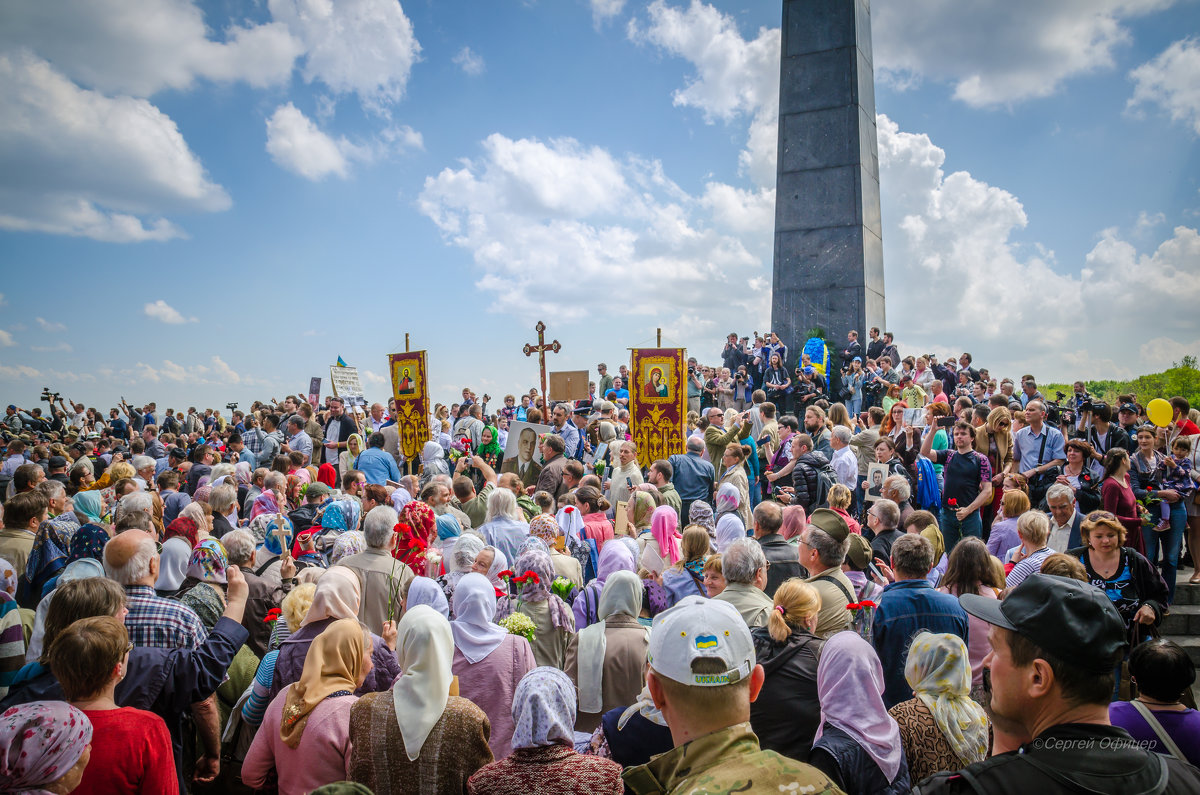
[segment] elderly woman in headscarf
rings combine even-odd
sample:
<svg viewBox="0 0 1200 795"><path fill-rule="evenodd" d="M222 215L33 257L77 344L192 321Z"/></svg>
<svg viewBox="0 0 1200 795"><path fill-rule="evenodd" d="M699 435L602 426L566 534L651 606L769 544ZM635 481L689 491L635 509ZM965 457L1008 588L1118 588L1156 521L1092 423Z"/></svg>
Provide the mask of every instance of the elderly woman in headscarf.
<svg viewBox="0 0 1200 795"><path fill-rule="evenodd" d="M817 668L817 693L821 711L821 721L808 763L827 774L842 791L896 794L909 792L911 786L898 724L888 713L883 701L884 680L881 664L873 648L855 632L839 632L830 637L822 647Z"/></svg>
<svg viewBox="0 0 1200 795"><path fill-rule="evenodd" d="M477 529L487 542L501 550L509 560L513 560L517 557L521 542L529 535L530 529L512 491L505 488L493 489L487 500L487 510L485 522Z"/></svg>
<svg viewBox="0 0 1200 795"><path fill-rule="evenodd" d="M436 579L448 601L452 603L454 590L461 578L472 571L476 559L485 546L484 540L473 534L463 534L456 541L449 556L445 561L446 574Z"/></svg>
<svg viewBox="0 0 1200 795"><path fill-rule="evenodd" d="M294 632L281 644L273 675L270 694L272 698L287 685L299 679L303 669L305 657L316 638L338 619L351 618L357 620L361 597L361 588L358 576L351 570L341 566L335 566L327 569L318 582L312 603L298 630ZM373 667L366 679L356 690L356 694L381 691L387 688L399 671L391 645L380 636L372 634L372 657ZM391 628L385 625L385 633Z"/></svg>
<svg viewBox="0 0 1200 795"><path fill-rule="evenodd" d="M888 712L897 722L911 780L918 781L942 771L956 771L987 757L989 746L988 719L982 707L970 697L972 670L968 650L963 640L954 634L936 634L922 631L912 640L905 668L905 676L916 697L893 707Z"/></svg>
<svg viewBox="0 0 1200 795"><path fill-rule="evenodd" d="M181 510L179 518L188 518L192 520L198 530L193 548L202 539L212 534L213 526L213 516L210 506L203 502L193 502ZM165 537L169 537L169 527Z"/></svg>
<svg viewBox="0 0 1200 795"><path fill-rule="evenodd" d="M654 497L647 491L639 488L631 492L627 509L629 524L631 528L630 535L638 541L639 547L644 546L645 541L650 538L651 517L657 506Z"/></svg>
<svg viewBox="0 0 1200 795"><path fill-rule="evenodd" d="M68 793L78 787L90 758L92 725L83 712L64 702L54 701L39 701L11 708L0 715L0 748L5 750L0 756L0 793Z"/></svg>
<svg viewBox="0 0 1200 795"><path fill-rule="evenodd" d="M570 607L558 596L549 590L555 576L551 556L537 545L530 544L516 560L514 583L516 578L523 578L523 582L516 584L517 594L500 598L495 619L500 620L513 613L519 612L529 617L535 625L534 636L531 642L534 657L538 665L548 665L562 669L565 664L567 647L575 630L575 621Z"/></svg>
<svg viewBox="0 0 1200 795"><path fill-rule="evenodd" d="M552 667L544 666L527 673L518 686L513 700L512 717L515 726L511 755L484 767L471 777L467 788L472 795L508 795L512 793L553 792L557 795L621 795L624 791L621 766L612 760L578 754L574 749L574 726L577 700L572 682L562 671Z"/></svg>
<svg viewBox="0 0 1200 795"><path fill-rule="evenodd" d="M746 537L746 527L738 511L740 503L740 497L735 486L726 482L718 491L716 498L717 516L715 547L718 552L723 554L735 540Z"/></svg>
<svg viewBox="0 0 1200 795"><path fill-rule="evenodd" d="M623 543L610 543L600 552L597 577L576 593L572 607L577 632L600 620L599 607L604 586L611 575L619 571L637 572L636 555Z"/></svg>
<svg viewBox="0 0 1200 795"><path fill-rule="evenodd" d="M640 536L638 540L642 551L639 560L640 568L660 576L665 570L679 562L681 556L680 535L678 531L678 515L672 507L664 505L655 509L651 517L649 537L643 540Z"/></svg>
<svg viewBox="0 0 1200 795"><path fill-rule="evenodd" d="M403 587L405 589L402 595L402 604L404 611L419 605L425 605L429 606L448 619L450 618L449 604L443 591L436 581L424 576L412 577Z"/></svg>
<svg viewBox="0 0 1200 795"><path fill-rule="evenodd" d="M579 589L583 586L583 568L578 558L563 551L567 548L567 538L555 517L549 514L539 514L530 520L530 537L541 539L547 546L552 563L555 577L563 577ZM572 506L566 506L563 510L570 509L577 518L579 512Z"/></svg>
<svg viewBox="0 0 1200 795"><path fill-rule="evenodd" d="M739 495L739 506L737 510L740 518L746 527L751 526L750 495L750 489L746 465L746 461L750 454L752 448L748 445L733 443L726 446L721 462L714 462L714 466L717 472L717 484L718 492L727 484L731 484L736 487Z"/></svg>
<svg viewBox="0 0 1200 795"><path fill-rule="evenodd" d="M423 489L435 475L450 475L449 465L445 457L445 451L437 441L429 441L424 444L421 454L422 471L419 480L419 489Z"/></svg>
<svg viewBox="0 0 1200 795"><path fill-rule="evenodd" d="M590 733L600 724L601 716L610 709L627 706L635 701L644 684L649 631L638 622L637 617L641 611L644 591L642 581L631 571L617 571L607 578L600 600L599 621L585 628L572 637L567 653L565 671L576 684L579 694L579 712L576 722L577 730Z"/></svg>
<svg viewBox="0 0 1200 795"><path fill-rule="evenodd" d="M333 500L325 505L320 517L320 525L323 529L338 534L358 529L359 524L360 504L347 498Z"/></svg>
<svg viewBox="0 0 1200 795"><path fill-rule="evenodd" d="M492 585L497 599L508 594L508 583L499 575L508 570L509 565L507 557L502 551L491 545L486 545L480 551L472 565L471 571L485 576Z"/></svg>
<svg viewBox="0 0 1200 795"><path fill-rule="evenodd" d="M375 795L418 795L466 792L469 776L494 759L488 745L489 725L485 712L469 700L457 695L452 668L455 650L454 637L448 621L431 608L422 604L407 611L400 622L397 655L404 674L396 679L391 692L372 693L359 699L350 714L350 737L353 745L348 778L369 787Z"/></svg>
<svg viewBox="0 0 1200 795"><path fill-rule="evenodd" d="M298 681L285 687L272 701L242 765L241 775L244 785L255 788L263 788L272 769L277 771L279 792L308 792L331 781L343 780L348 774L351 751L349 723L352 708L357 701L354 691L361 686L371 669L371 633L355 619L340 619L332 623L313 643Z"/></svg>
<svg viewBox="0 0 1200 795"><path fill-rule="evenodd" d="M491 727L489 744L495 759L508 756L513 726L511 721L512 699L520 678L538 665L527 638L509 632L495 623L497 603L491 584L481 575L473 573L463 578L455 592L454 605L455 618L451 624L456 649L454 655L452 669L459 682L459 694L475 703L487 714Z"/></svg>

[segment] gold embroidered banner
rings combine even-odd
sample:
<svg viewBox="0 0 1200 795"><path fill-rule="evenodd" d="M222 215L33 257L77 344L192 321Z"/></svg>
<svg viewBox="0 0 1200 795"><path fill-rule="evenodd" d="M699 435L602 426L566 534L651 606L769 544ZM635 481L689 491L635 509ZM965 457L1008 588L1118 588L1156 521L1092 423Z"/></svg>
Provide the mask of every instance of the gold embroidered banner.
<svg viewBox="0 0 1200 795"><path fill-rule="evenodd" d="M423 445L430 439L429 416L430 412L428 392L426 351L403 352L389 355L389 368L396 406L396 421L401 451L409 462L418 462Z"/></svg>
<svg viewBox="0 0 1200 795"><path fill-rule="evenodd" d="M685 452L685 430L687 391L686 386L686 349L632 349L630 376L632 383L627 385L630 396L630 414L633 439L637 446L637 459L640 466L648 467L656 460Z"/></svg>

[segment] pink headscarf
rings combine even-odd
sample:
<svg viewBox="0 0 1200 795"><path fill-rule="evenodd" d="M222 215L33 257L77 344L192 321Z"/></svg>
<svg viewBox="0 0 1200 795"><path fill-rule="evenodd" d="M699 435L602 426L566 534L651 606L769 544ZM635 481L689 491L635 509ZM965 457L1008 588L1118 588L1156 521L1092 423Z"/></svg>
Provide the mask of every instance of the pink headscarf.
<svg viewBox="0 0 1200 795"><path fill-rule="evenodd" d="M782 514L783 518L780 533L785 540L789 540L796 537L800 536L807 525L806 512L803 506L795 505L789 505L784 508Z"/></svg>
<svg viewBox="0 0 1200 795"><path fill-rule="evenodd" d="M889 782L894 779L904 759L898 724L889 714L883 701L884 681L881 664L873 648L855 632L839 632L830 637L823 646L818 664L817 687L822 720L815 737L819 740L826 724L836 727L851 736L879 766Z"/></svg>
<svg viewBox="0 0 1200 795"><path fill-rule="evenodd" d="M663 505L655 509L651 517L651 532L663 556L668 557L671 565L676 564L681 558L680 534L678 532L678 516L673 507Z"/></svg>
<svg viewBox="0 0 1200 795"><path fill-rule="evenodd" d="M84 713L64 702L42 701L11 707L0 716L0 790L7 792L43 792L46 786L58 781L77 763L92 739L92 725Z"/></svg>

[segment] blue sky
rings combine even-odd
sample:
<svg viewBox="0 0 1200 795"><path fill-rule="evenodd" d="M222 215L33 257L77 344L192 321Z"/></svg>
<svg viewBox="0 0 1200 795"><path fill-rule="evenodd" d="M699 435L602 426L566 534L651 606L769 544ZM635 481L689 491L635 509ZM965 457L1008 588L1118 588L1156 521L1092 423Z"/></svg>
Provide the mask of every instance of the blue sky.
<svg viewBox="0 0 1200 795"><path fill-rule="evenodd" d="M363 371L369 397L385 397L386 357L411 333L413 348L428 348L434 399L450 400L464 383L497 396L534 386L537 366L519 352L541 318L564 347L551 367L577 370L620 361L662 327L666 341L713 361L725 332L768 327L780 5L617 0L467 3L291 0L217 3L47 0L0 11L0 295L0 387L9 401L32 406L43 384L104 408L119 398L213 406L300 391L340 355ZM1195 0L875 1L873 15L889 325L904 349L971 353L994 372L1062 378L1127 376L1160 368L1200 348L1200 147L1200 5Z"/></svg>

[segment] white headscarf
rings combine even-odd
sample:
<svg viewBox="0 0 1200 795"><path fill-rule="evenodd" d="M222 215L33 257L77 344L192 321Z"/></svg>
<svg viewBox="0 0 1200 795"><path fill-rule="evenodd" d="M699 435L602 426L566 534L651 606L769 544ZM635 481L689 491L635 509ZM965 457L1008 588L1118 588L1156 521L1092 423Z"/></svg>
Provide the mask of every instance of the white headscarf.
<svg viewBox="0 0 1200 795"><path fill-rule="evenodd" d="M734 541L747 537L741 518L735 513L729 513L724 515L718 520L716 528L716 536L714 544L718 553L724 553Z"/></svg>
<svg viewBox="0 0 1200 795"><path fill-rule="evenodd" d="M391 504L398 513L402 511L407 504L413 500L413 496L409 493L407 489L401 487L394 490L391 496Z"/></svg>
<svg viewBox="0 0 1200 795"><path fill-rule="evenodd" d="M585 529L581 511L575 506L565 506L557 512L556 520L564 535L571 541L575 543L581 542Z"/></svg>
<svg viewBox="0 0 1200 795"><path fill-rule="evenodd" d="M579 632L578 649L578 670L579 711L594 714L601 712L603 705L602 687L604 663L606 651L606 618L615 614L625 614L636 618L641 611L644 586L635 573L623 570L612 573L604 584L597 612L600 620Z"/></svg>
<svg viewBox="0 0 1200 795"><path fill-rule="evenodd" d="M403 674L395 680L392 689L395 711L408 760L417 760L430 733L445 711L453 678L452 669L454 642L449 622L428 605L419 605L407 611L398 626L397 658Z"/></svg>
<svg viewBox="0 0 1200 795"><path fill-rule="evenodd" d="M406 609L421 605L428 605L445 617L449 619L449 606L445 594L435 581L427 577L417 576L410 583L406 600Z"/></svg>
<svg viewBox="0 0 1200 795"><path fill-rule="evenodd" d="M455 645L471 664L476 663L485 658L500 645L508 634L506 630L492 622L498 606L494 588L487 578L477 573L469 573L460 580L453 594L453 602L455 618L451 625Z"/></svg>
<svg viewBox="0 0 1200 795"><path fill-rule="evenodd" d="M514 692L512 710L514 726L512 745L513 749L541 747L559 744L573 746L574 738L573 728L576 717L576 699L575 688L565 673L554 667L542 666L534 669L524 676Z"/></svg>
<svg viewBox="0 0 1200 795"><path fill-rule="evenodd" d="M185 574L192 552L190 545L186 539L178 536L174 536L163 543L162 551L160 557L160 571L158 579L155 584L155 590L163 592L173 592L178 590L185 578Z"/></svg>

